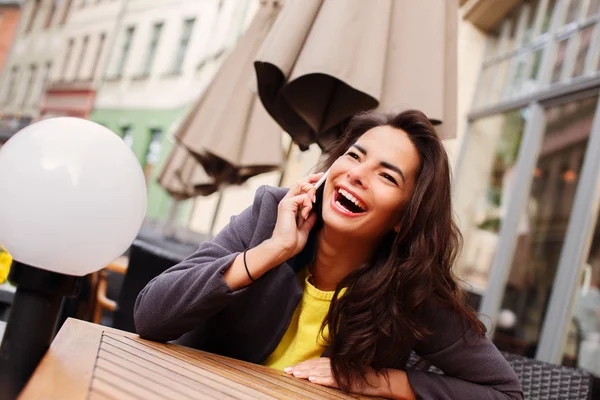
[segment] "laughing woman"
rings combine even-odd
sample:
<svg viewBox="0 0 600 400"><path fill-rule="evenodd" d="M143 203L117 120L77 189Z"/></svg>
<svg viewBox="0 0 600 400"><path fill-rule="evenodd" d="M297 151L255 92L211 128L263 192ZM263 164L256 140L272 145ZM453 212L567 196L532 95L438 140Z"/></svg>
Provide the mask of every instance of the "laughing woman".
<svg viewBox="0 0 600 400"><path fill-rule="evenodd" d="M330 169L324 185L316 191L314 185L323 174L311 175L288 190L263 186L257 191L253 205L238 216L212 240L201 244L198 250L186 260L151 281L139 295L135 309L136 330L144 338L160 341L178 340L181 344L280 369L297 378L349 391L400 399L523 399L523 395L516 375L485 334L483 326L462 303L461 291L451 269L461 241L452 216L450 170L444 147L424 113L412 110L389 116L375 113L358 114L351 120L342 139L330 149L322 170ZM444 371L444 376L412 369L404 370L411 349Z"/></svg>

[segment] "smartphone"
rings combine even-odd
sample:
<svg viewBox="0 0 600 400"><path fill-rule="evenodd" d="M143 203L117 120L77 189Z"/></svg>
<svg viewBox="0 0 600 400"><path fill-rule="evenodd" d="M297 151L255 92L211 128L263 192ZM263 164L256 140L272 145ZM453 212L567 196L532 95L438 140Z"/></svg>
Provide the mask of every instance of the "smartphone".
<svg viewBox="0 0 600 400"><path fill-rule="evenodd" d="M315 189L319 189L320 186L324 184L327 178L331 168L329 168L323 175L315 185L314 184Z"/></svg>
<svg viewBox="0 0 600 400"><path fill-rule="evenodd" d="M317 182L316 182L314 186L317 191L316 196L315 195L316 199L313 203L314 204L313 208L318 215L320 214L320 205L322 198L322 189L320 192L319 189L325 182L329 173L329 168ZM300 217L302 211L302 207L301 206L297 213L297 222L298 226L301 222Z"/></svg>

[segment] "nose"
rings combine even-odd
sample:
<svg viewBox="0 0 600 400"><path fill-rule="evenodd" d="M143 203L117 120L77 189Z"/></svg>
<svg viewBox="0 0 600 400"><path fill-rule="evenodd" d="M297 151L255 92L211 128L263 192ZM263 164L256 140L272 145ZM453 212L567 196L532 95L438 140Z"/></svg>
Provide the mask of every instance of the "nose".
<svg viewBox="0 0 600 400"><path fill-rule="evenodd" d="M367 179L366 168L365 164L360 164L351 169L347 171L347 176L350 182L358 186L362 187L366 187Z"/></svg>

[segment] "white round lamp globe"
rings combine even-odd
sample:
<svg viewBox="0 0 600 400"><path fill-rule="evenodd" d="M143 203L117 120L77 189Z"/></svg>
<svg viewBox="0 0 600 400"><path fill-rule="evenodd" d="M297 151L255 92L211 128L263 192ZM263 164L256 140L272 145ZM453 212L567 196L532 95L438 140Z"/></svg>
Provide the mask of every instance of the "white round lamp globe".
<svg viewBox="0 0 600 400"><path fill-rule="evenodd" d="M61 117L41 121L24 128L10 139L0 150L0 242L16 261L45 270L76 276L82 276L103 268L121 255L131 244L140 229L146 210L146 188L144 174L135 156L119 136L101 125L84 119Z"/></svg>

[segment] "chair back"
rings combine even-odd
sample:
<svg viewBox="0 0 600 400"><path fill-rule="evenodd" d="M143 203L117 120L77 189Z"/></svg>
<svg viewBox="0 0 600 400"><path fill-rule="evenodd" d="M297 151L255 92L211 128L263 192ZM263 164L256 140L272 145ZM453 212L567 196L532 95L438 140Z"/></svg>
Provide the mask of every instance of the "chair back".
<svg viewBox="0 0 600 400"><path fill-rule="evenodd" d="M181 261L188 255L186 254L176 254L175 252L167 250L163 247L143 240L135 240L131 247L130 251L128 267L118 296L117 305L113 321L113 327L119 329L131 332L136 333L133 317L133 311L136 299L141 290L155 277Z"/></svg>
<svg viewBox="0 0 600 400"><path fill-rule="evenodd" d="M525 400L587 400L592 399L592 387L593 377L588 373L579 369L547 363L518 355L502 352L503 355L516 373L522 385ZM417 355L413 351L407 363L407 368L414 368L444 375L442 371Z"/></svg>

